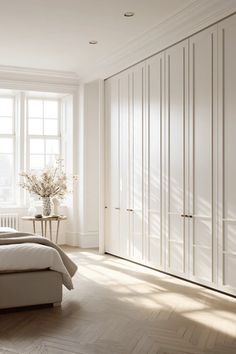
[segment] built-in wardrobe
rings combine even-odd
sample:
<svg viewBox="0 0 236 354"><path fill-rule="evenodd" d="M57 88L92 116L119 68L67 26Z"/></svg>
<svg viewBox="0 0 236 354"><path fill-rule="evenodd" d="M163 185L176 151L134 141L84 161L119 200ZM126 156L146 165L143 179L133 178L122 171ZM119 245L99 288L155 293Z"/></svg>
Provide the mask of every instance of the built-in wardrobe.
<svg viewBox="0 0 236 354"><path fill-rule="evenodd" d="M225 292L236 295L236 90L236 14L129 68L105 80L105 251L110 253Z"/></svg>

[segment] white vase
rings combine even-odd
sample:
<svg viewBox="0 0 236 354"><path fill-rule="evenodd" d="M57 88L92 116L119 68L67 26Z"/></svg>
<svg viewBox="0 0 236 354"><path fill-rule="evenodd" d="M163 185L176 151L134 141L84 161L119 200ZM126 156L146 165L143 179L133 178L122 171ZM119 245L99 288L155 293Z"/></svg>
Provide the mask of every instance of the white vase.
<svg viewBox="0 0 236 354"><path fill-rule="evenodd" d="M61 213L59 211L60 205L60 200L59 202L58 198L54 197L53 199L52 197L53 209L53 215L57 216Z"/></svg>
<svg viewBox="0 0 236 354"><path fill-rule="evenodd" d="M49 197L42 197L43 207L43 215L45 216L49 216L51 213L51 198Z"/></svg>

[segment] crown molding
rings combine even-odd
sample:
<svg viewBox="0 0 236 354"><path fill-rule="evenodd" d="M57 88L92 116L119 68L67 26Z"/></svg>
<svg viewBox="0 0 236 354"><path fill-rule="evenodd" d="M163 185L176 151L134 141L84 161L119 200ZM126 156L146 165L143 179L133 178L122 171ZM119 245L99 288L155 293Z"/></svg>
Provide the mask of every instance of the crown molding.
<svg viewBox="0 0 236 354"><path fill-rule="evenodd" d="M16 80L16 78L15 77L11 79L3 79L0 74L0 89L18 90L33 91L46 92L70 94L74 94L79 91L78 90L79 86L77 85L71 85L59 83L44 82L40 82L32 79L32 81L26 80Z"/></svg>
<svg viewBox="0 0 236 354"><path fill-rule="evenodd" d="M211 25L236 12L236 0L198 0L194 2L176 14L139 36L130 41L107 57L99 62L96 66L90 69L90 73L80 78L82 82L86 82L100 78L104 79L117 73L153 55L178 42Z"/></svg>
<svg viewBox="0 0 236 354"><path fill-rule="evenodd" d="M64 71L49 70L30 68L26 68L11 66L0 66L0 81L8 84L13 83L22 83L29 84L37 83L43 85L62 85L66 87L78 87L79 81L77 73Z"/></svg>

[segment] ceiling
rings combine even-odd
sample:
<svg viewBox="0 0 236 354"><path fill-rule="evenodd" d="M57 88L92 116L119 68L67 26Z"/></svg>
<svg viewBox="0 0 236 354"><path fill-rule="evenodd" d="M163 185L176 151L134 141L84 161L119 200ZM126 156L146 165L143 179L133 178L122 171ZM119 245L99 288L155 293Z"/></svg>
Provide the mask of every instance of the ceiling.
<svg viewBox="0 0 236 354"><path fill-rule="evenodd" d="M84 76L100 61L105 59L114 52L153 27L173 16L194 2L194 0L19 0L0 0L0 66L7 66L75 72L79 76ZM129 18L122 16L125 11L134 11L136 16ZM97 40L99 44L93 45L89 44L89 40Z"/></svg>

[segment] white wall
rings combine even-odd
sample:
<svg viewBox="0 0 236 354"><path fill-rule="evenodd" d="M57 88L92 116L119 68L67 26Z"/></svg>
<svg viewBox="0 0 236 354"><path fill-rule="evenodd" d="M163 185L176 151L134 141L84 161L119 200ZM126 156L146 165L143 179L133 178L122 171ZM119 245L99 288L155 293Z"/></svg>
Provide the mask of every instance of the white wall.
<svg viewBox="0 0 236 354"><path fill-rule="evenodd" d="M84 84L80 87L78 100L79 102L79 122L78 137L79 167L79 189L78 193L79 203L79 227L78 244L82 247L98 247L99 211L99 116L100 108L99 96L100 84L99 80Z"/></svg>

